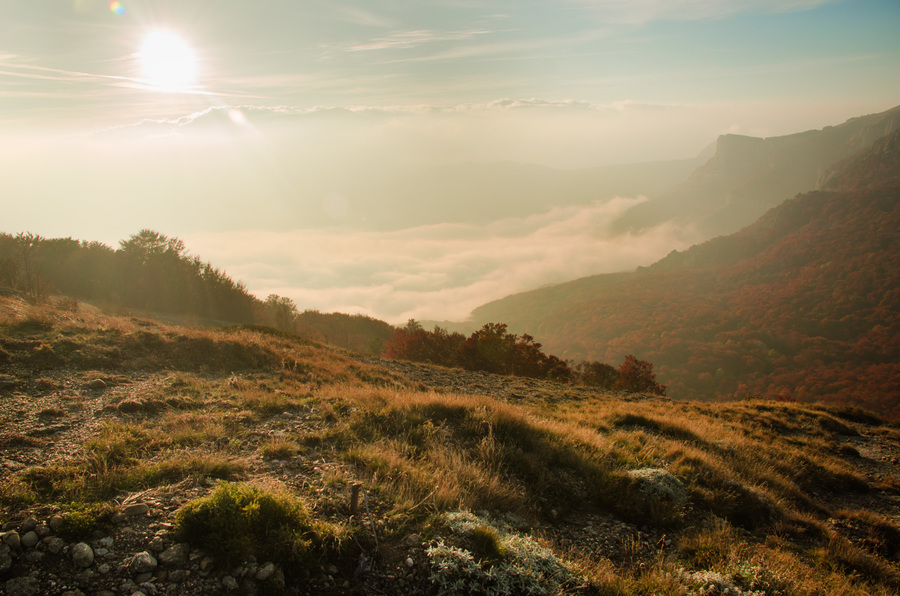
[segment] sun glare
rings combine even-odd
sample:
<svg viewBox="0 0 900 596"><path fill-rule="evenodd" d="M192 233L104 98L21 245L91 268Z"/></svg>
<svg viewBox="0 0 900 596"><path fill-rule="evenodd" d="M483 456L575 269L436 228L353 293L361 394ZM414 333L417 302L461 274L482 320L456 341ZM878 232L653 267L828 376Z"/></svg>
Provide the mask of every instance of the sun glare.
<svg viewBox="0 0 900 596"><path fill-rule="evenodd" d="M154 31L147 34L143 41L138 57L142 70L144 78L149 85L160 90L169 91L186 91L196 86L196 59L193 51L183 39L168 31Z"/></svg>

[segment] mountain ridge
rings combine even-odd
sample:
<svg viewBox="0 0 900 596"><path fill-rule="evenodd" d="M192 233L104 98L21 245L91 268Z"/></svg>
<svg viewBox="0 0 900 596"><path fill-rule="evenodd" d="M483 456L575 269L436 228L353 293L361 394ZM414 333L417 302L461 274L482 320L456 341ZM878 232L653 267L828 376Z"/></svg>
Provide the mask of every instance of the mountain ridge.
<svg viewBox="0 0 900 596"><path fill-rule="evenodd" d="M613 228L620 233L639 231L664 222L672 222L682 228L684 234L695 242L734 232L751 223L768 209L800 193L821 188L825 172L840 161L868 147L874 142L900 128L900 105L883 112L852 118L838 125L781 136L764 138L730 134L720 136L716 143L716 153L681 183L641 204L634 206L619 219Z"/></svg>
<svg viewBox="0 0 900 596"><path fill-rule="evenodd" d="M900 365L896 364L900 355L900 257L896 249L900 240L900 191L895 166L900 158L900 131L896 131L829 171L829 189L802 194L771 210L745 229L672 253L649 267L612 276L594 276L488 303L473 312L472 321L505 320L513 330L527 329L554 353L566 358L611 360L628 351L659 365L659 381L668 384L672 397L739 397L754 394L793 399L820 399L852 402L900 417Z"/></svg>

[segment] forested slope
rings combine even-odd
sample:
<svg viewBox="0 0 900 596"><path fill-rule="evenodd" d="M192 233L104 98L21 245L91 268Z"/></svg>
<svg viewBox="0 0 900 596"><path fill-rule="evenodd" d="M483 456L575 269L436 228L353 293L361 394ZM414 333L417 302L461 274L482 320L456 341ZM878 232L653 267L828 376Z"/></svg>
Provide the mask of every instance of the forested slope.
<svg viewBox="0 0 900 596"><path fill-rule="evenodd" d="M629 352L654 362L672 397L708 399L756 394L769 397L854 403L900 417L900 189L896 177L900 138L896 132L827 174L828 189L801 195L768 212L754 224L733 235L714 239L630 274L593 277L504 299L475 310L474 320L507 320L513 329L528 328L551 350L565 357L614 361Z"/></svg>

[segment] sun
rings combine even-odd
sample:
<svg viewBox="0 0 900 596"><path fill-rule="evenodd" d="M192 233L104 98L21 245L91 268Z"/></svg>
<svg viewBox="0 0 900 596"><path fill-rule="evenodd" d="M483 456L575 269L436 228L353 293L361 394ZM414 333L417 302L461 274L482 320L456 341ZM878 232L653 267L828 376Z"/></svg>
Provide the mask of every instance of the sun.
<svg viewBox="0 0 900 596"><path fill-rule="evenodd" d="M166 91L186 91L196 86L197 82L196 58L192 49L182 38L171 32L163 30L149 32L143 40L140 51L137 55L145 82L154 88Z"/></svg>

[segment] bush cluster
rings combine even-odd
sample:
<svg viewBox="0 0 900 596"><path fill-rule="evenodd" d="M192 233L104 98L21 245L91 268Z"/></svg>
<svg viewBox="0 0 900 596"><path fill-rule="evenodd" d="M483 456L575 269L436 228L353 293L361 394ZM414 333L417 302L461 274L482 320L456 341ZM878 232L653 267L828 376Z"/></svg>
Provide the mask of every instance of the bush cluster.
<svg viewBox="0 0 900 596"><path fill-rule="evenodd" d="M618 368L603 363L590 361L574 365L551 354L544 354L541 344L528 334L517 335L509 332L506 323L488 323L468 337L456 332L451 333L437 325L431 333L411 318L405 326L395 329L385 346L384 354L387 358L429 363L506 375L534 378L545 378L563 382L572 382L601 388L664 395L666 387L656 382L652 364L629 354Z"/></svg>

